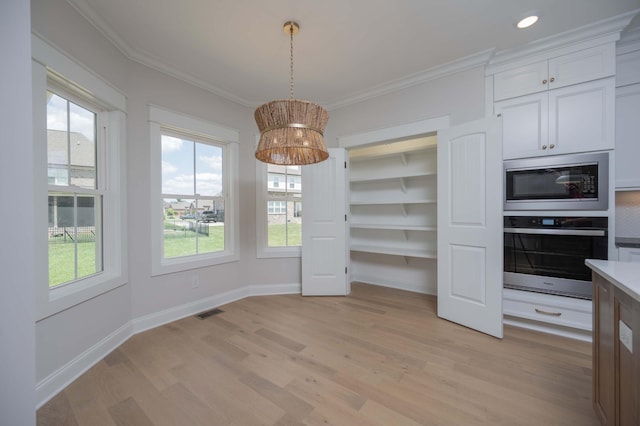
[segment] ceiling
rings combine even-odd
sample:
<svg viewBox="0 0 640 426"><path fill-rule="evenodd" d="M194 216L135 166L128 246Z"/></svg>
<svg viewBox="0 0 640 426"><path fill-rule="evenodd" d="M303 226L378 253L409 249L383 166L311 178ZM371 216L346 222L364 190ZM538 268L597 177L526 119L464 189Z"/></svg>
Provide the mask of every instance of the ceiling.
<svg viewBox="0 0 640 426"><path fill-rule="evenodd" d="M289 36L282 31L283 22L294 20L300 24L300 33L294 37L295 94L297 98L312 100L330 109L425 79L429 72L465 58L489 58L493 52L516 48L538 39L564 32L640 8L639 0L320 0L67 0L131 59L168 73L247 106L256 106L271 99L289 98ZM537 11L541 21L529 29L517 30L513 24L530 11Z"/></svg>

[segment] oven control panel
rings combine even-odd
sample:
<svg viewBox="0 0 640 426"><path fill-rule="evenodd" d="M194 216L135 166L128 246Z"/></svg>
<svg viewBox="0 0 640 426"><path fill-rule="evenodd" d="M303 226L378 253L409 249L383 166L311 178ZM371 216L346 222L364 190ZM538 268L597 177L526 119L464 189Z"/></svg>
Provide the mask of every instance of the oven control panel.
<svg viewBox="0 0 640 426"><path fill-rule="evenodd" d="M565 216L561 217L523 216L506 216L504 219L504 228L561 228L602 229L606 230L608 227L608 217L569 217Z"/></svg>

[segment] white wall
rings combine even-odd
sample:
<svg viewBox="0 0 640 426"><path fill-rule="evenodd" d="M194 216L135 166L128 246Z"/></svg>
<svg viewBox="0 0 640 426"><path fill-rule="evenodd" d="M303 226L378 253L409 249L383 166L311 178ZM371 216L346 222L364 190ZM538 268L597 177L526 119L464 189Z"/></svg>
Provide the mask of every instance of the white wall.
<svg viewBox="0 0 640 426"><path fill-rule="evenodd" d="M272 284L300 284L300 258L256 259L255 159L253 154L257 129L253 120L253 111L159 72L129 60L96 30L64 0L32 0L32 25L35 32L67 53L125 94L127 98L127 183L129 284L36 323L37 379L45 389L53 390L65 370L74 371L69 364L80 358L94 356L116 344L131 331L127 324L144 318L143 328L177 313L176 308L194 305L203 300L213 300L221 294L243 294L237 290L250 286L259 289ZM240 261L217 266L153 277L151 273L150 183L150 148L148 118L150 104L213 122L240 131L240 230ZM402 91L331 112L326 140L330 146L336 146L336 137L451 113L453 123L479 118L484 114L484 74L479 68L415 86ZM200 288L191 289L192 275L199 275Z"/></svg>
<svg viewBox="0 0 640 426"><path fill-rule="evenodd" d="M252 285L257 293L268 284L300 284L300 259L256 259L255 160L253 154L257 129L253 120L253 111L205 91L129 60L96 30L64 0L32 0L32 30L88 68L127 96L127 180L129 284L40 321L36 324L37 378L40 396L51 396L56 387L94 358L118 343L131 332L130 322L166 311L176 314L175 307L192 306L202 300L213 300L218 295ZM240 261L197 270L151 277L149 188L150 180L148 108L149 103L206 120L240 131ZM191 276L199 275L200 288L191 290ZM40 200L41 207L46 209L46 200ZM169 317L159 315L158 321Z"/></svg>
<svg viewBox="0 0 640 426"><path fill-rule="evenodd" d="M335 110L330 111L330 119L325 133L327 144L331 146L337 146L337 138L345 136L451 114L451 125L459 124L484 117L484 100L485 96L484 67L478 67L472 69L429 81L389 94Z"/></svg>
<svg viewBox="0 0 640 426"><path fill-rule="evenodd" d="M0 212L0 221L3 225L0 249L0 263L2 295L0 299L0 423L8 425L26 425L35 424L35 295L34 259L29 256L35 245L35 232L32 226L35 203L33 196L33 158L32 129L30 12L28 3L21 0L3 0L0 4L0 54L4 62L0 70L0 91L4 100L0 103L0 121L2 153L0 157L0 176L2 201L17 208L3 208Z"/></svg>

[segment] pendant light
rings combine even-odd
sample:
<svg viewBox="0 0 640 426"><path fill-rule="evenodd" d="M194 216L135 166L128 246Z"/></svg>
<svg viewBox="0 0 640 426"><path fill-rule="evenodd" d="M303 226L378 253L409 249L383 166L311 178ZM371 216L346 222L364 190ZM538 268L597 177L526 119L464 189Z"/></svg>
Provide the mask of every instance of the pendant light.
<svg viewBox="0 0 640 426"><path fill-rule="evenodd" d="M305 165L325 161L329 155L323 139L323 133L328 120L328 112L318 104L304 100L294 99L293 60L293 36L299 32L299 26L296 22L290 21L284 24L283 29L290 37L290 99L282 100L275 100L262 105L256 109L254 115L260 134L260 138L255 157L262 162L281 165Z"/></svg>

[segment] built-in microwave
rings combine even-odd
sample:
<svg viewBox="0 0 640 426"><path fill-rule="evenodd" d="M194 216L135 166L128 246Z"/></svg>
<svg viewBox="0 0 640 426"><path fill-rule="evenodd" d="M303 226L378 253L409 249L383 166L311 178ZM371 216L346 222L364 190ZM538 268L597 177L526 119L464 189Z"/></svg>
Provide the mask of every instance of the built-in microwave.
<svg viewBox="0 0 640 426"><path fill-rule="evenodd" d="M607 210L609 201L608 193L609 179L609 152L596 152L550 156L522 159L508 160L504 161L504 211L517 210Z"/></svg>

